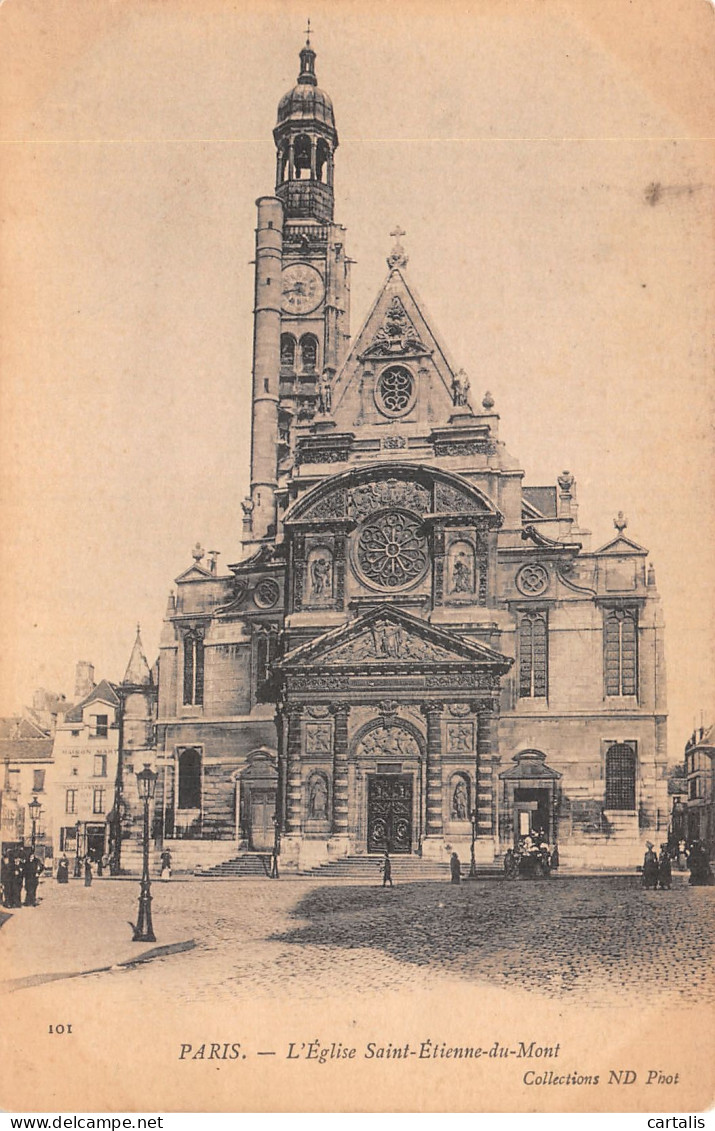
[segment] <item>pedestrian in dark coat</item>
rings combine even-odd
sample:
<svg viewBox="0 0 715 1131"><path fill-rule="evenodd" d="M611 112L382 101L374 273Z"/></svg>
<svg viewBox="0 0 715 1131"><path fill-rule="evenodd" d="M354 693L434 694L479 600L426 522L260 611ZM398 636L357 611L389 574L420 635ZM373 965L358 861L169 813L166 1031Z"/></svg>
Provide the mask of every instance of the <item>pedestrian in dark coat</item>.
<svg viewBox="0 0 715 1131"><path fill-rule="evenodd" d="M456 852L452 852L450 860L451 884L459 884L461 881L461 866L459 858Z"/></svg>
<svg viewBox="0 0 715 1131"><path fill-rule="evenodd" d="M642 879L643 887L647 889L655 889L658 881L658 859L650 842L647 842L646 851L644 859L642 874Z"/></svg>
<svg viewBox="0 0 715 1131"><path fill-rule="evenodd" d="M389 856L389 852L385 850L381 868L383 877L382 886L384 887L388 885L392 888L393 884L391 873L391 861Z"/></svg>
<svg viewBox="0 0 715 1131"><path fill-rule="evenodd" d="M97 871L97 876L101 878L103 874L103 861L101 855L97 857L96 863Z"/></svg>
<svg viewBox="0 0 715 1131"><path fill-rule="evenodd" d="M44 865L37 857L32 851L24 864L25 906L36 906L36 897L39 877L44 870Z"/></svg>
<svg viewBox="0 0 715 1131"><path fill-rule="evenodd" d="M7 907L11 905L10 903L12 884L12 878L13 870L12 861L9 853L2 854L2 861L0 869L0 883L2 887L3 906Z"/></svg>
<svg viewBox="0 0 715 1131"><path fill-rule="evenodd" d="M86 856L84 864L84 887L90 887L92 883L92 873L91 862L88 856L87 858Z"/></svg>
<svg viewBox="0 0 715 1131"><path fill-rule="evenodd" d="M662 844L658 864L658 887L662 890L670 890L672 883L672 872L670 855L666 844Z"/></svg>
<svg viewBox="0 0 715 1131"><path fill-rule="evenodd" d="M69 863L67 858L64 854L58 862L56 879L59 884L67 884L69 876Z"/></svg>
<svg viewBox="0 0 715 1131"><path fill-rule="evenodd" d="M24 861L22 855L15 855L11 857L12 861L12 867L10 891L10 907L20 907L22 899L22 890L24 874Z"/></svg>

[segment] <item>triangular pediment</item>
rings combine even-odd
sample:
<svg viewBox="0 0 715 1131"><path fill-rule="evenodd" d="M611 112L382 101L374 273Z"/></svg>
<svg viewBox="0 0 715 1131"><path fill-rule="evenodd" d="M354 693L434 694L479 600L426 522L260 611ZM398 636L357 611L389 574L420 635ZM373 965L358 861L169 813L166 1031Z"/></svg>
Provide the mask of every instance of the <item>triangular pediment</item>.
<svg viewBox="0 0 715 1131"><path fill-rule="evenodd" d="M215 575L208 570L197 564L194 564L182 573L175 579L175 583L184 583L194 581L204 581L208 579L214 579Z"/></svg>
<svg viewBox="0 0 715 1131"><path fill-rule="evenodd" d="M643 556L648 554L648 550L623 535L619 535L596 551L596 555L606 555L623 556L634 555Z"/></svg>
<svg viewBox="0 0 715 1131"><path fill-rule="evenodd" d="M434 626L399 609L382 605L348 624L332 630L289 652L277 666L283 670L317 666L338 668L368 665L385 666L457 665L461 668L488 665L497 675L506 672L512 664L511 659L488 647Z"/></svg>
<svg viewBox="0 0 715 1131"><path fill-rule="evenodd" d="M418 421L447 421L454 407L452 393L456 370L430 324L423 304L401 270L395 266L390 272L350 350L342 368L335 378L332 400L332 414L339 427L352 429L361 424L384 423L399 418L407 423ZM405 366L413 378L415 393L411 406L402 411L398 406L392 411L380 414L379 378L385 366Z"/></svg>

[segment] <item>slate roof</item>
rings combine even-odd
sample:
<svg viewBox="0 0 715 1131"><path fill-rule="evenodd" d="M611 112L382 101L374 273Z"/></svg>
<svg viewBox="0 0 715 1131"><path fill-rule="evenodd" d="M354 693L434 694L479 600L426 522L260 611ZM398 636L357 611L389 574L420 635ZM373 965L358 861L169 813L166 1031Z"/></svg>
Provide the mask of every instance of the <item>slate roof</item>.
<svg viewBox="0 0 715 1131"><path fill-rule="evenodd" d="M119 699L116 694L113 685L108 681L102 680L81 702L77 704L69 711L65 717L65 722L82 722L82 713L84 708L95 700L99 700L119 708Z"/></svg>

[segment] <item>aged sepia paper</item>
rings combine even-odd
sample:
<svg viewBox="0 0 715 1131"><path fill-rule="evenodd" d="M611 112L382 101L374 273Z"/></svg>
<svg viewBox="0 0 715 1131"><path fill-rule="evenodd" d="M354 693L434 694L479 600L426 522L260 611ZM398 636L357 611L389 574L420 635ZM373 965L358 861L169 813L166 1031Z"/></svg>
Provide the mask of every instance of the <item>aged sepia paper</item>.
<svg viewBox="0 0 715 1131"><path fill-rule="evenodd" d="M582 530L638 574L624 600L614 571L596 615L642 616L657 578L666 638L654 680L669 714L660 770L681 763L690 734L715 722L713 435L713 5L705 0L482 0L475 4L406 0L391 4L281 0L6 0L1 4L2 428L2 716L17 718L37 688L68 691L78 660L114 686L166 649L178 579L226 577L227 604L246 595L227 570L259 547L261 458L288 458L287 417L264 428L253 379L256 200L276 193L276 109L303 67L307 16L318 84L331 97L338 134L331 184L312 168L346 232L333 251L352 260L351 337L382 324L360 357L363 385L344 388L327 366L314 390L301 458L351 431L338 418L355 395L353 424L412 412L412 355L453 373L452 386L429 386L433 451L449 460L456 429L473 428L465 453L481 458L487 418L529 484L550 483L566 526ZM212 862L176 833L182 864L162 880L152 855L153 941L134 942L141 855L124 876L55 882L59 847L40 881L37 905L1 909L2 1108L15 1111L568 1111L700 1112L713 1104L713 892L674 869L672 890L644 890L639 874L646 816L633 805L634 855L610 870L587 852L545 878L504 879L504 841L468 881L471 808L497 835L535 832L523 779L500 777L520 756L552 802L580 748L563 753L547 789L538 714L494 771L493 797L514 804L514 828L469 799L470 774L443 779L446 814L441 859L393 854L390 889L373 852L343 877L296 870L307 849L283 823L280 880L261 871L271 849L253 830L255 874L201 879ZM403 707L388 694L390 676L410 656L446 663L448 615L434 617L416 645L409 584L427 585L428 566L406 552L409 473L400 469L398 506L392 480L379 479L381 517L370 527L353 492L344 519L358 525L365 543L341 559L367 587L379 588L378 570L402 563L405 599L377 609L358 596L349 616L366 617L361 657L386 673L377 718L355 733L356 759L382 736L370 782L411 784L409 766L438 706L457 767L474 708L447 683L442 701ZM292 661L308 697L302 723L318 767L283 789L303 792L303 831L313 851L338 788L328 758L340 714L340 690L315 705L302 651ZM286 585L311 584L325 634L343 630L322 541L308 531L306 555ZM442 531L455 608L477 591L479 541L451 542L454 514ZM282 313L302 317L323 299L312 266L292 266ZM462 648L465 673L500 659L503 639L485 636ZM546 587L547 567L531 566L493 621ZM639 705L635 695L601 744L628 753ZM407 361L368 397L364 390L390 352ZM197 706L198 634L193 659L183 705ZM253 591L256 617L273 604L270 577ZM577 687L583 675L574 659L549 674ZM274 713L253 710L259 754ZM64 790L56 823L73 826L72 801ZM450 884L449 851L458 847L463 882ZM200 739L179 737L158 771ZM401 711L403 745L390 753L387 738ZM428 837L436 810L413 795ZM380 843L373 809L367 809L367 848ZM387 459L411 442L391 431ZM585 575L565 571L558 582L577 590ZM523 541L559 558L537 532ZM526 693L538 695L539 664L533 664ZM236 835L246 814L236 786ZM230 658L242 642L217 640ZM289 647L311 649L309 630Z"/></svg>

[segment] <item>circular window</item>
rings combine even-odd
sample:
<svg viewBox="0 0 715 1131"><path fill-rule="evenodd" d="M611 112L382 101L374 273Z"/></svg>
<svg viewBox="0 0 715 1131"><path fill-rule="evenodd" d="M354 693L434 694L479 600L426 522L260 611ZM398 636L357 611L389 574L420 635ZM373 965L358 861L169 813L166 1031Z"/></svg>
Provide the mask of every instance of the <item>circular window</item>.
<svg viewBox="0 0 715 1131"><path fill-rule="evenodd" d="M518 572L516 576L516 585L520 592L527 596L536 596L541 594L548 588L549 580L549 576L547 571L541 564L526 564Z"/></svg>
<svg viewBox="0 0 715 1131"><path fill-rule="evenodd" d="M402 510L391 510L373 515L362 527L358 534L355 551L355 563L359 574L367 584L392 591L408 587L418 582L426 573L429 563L426 540L420 533L421 522L418 517Z"/></svg>
<svg viewBox="0 0 715 1131"><path fill-rule="evenodd" d="M415 381L409 370L403 366L394 365L383 370L378 379L375 390L375 401L378 409L381 413L393 417L399 417L405 415L413 405L416 393Z"/></svg>
<svg viewBox="0 0 715 1131"><path fill-rule="evenodd" d="M267 578L263 578L257 585L254 591L253 600L258 607L266 609L274 606L277 602L280 596L280 589L277 583L273 579Z"/></svg>

